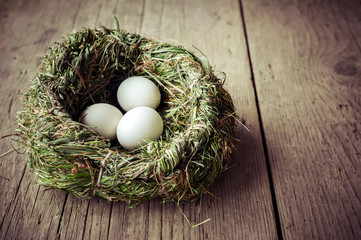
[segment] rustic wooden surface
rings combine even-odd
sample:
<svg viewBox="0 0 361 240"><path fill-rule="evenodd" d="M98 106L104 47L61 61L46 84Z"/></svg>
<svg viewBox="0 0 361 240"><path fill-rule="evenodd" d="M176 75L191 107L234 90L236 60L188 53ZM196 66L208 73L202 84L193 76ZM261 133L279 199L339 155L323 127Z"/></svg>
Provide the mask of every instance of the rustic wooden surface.
<svg viewBox="0 0 361 240"><path fill-rule="evenodd" d="M232 157L232 166L210 190L217 198L205 194L201 203L182 203L179 207L194 225L210 218L211 220L192 229L174 203L161 204L157 198L130 210L122 201L113 203L98 199L80 200L59 191L48 190L35 184L33 172L27 168L25 156L14 151L9 137L0 140L0 202L0 239L236 239L361 239L361 97L361 5L360 1L262 0L243 1L231 0L167 0L116 0L110 1L90 0L70 1L0 0L0 137L15 133L14 121L21 106L20 98L38 69L40 60L50 45L73 30L88 26L113 26L112 15L117 16L122 28L160 39L199 48L217 68L227 74L226 86L233 96L237 113L250 132L239 126L239 136L242 140Z"/></svg>
<svg viewBox="0 0 361 240"><path fill-rule="evenodd" d="M254 77L256 81L257 96L271 169L279 214L284 239L361 239L361 85L361 1L355 1L299 1L282 1L272 4L268 1L244 1L245 23Z"/></svg>

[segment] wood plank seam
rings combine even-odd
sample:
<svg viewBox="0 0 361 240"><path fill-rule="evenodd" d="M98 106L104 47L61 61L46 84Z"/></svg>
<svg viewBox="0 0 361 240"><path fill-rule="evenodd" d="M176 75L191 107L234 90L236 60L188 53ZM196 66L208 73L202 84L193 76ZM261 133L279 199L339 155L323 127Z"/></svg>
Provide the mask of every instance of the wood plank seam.
<svg viewBox="0 0 361 240"><path fill-rule="evenodd" d="M273 208L275 219L278 238L281 240L283 240L282 226L279 213L279 209L275 192L274 185L270 163L268 152L267 143L266 144L264 129L259 104L257 91L254 76L254 72L248 39L247 30L243 8L242 0L239 0L240 11L245 39L247 52L249 63L249 65L253 87L255 99L259 123L262 142L266 164L269 182L271 194Z"/></svg>
<svg viewBox="0 0 361 240"><path fill-rule="evenodd" d="M145 2L147 1L143 0L142 3L140 18L138 30L140 33L141 31L144 20L145 12Z"/></svg>
<svg viewBox="0 0 361 240"><path fill-rule="evenodd" d="M7 218L11 207L18 194L20 187L21 184L23 180L27 166L25 165L24 169L22 171L21 178L18 185L13 198L11 202L11 203L13 203L8 205L5 213L0 225L0 229L2 229L4 223L6 218Z"/></svg>
<svg viewBox="0 0 361 240"><path fill-rule="evenodd" d="M56 232L58 237L60 238L60 232L61 226L63 222L62 219L63 221L63 217L65 208L68 198L69 194L66 194L63 205L62 206L61 212L60 215L60 220L57 228L57 232Z"/></svg>
<svg viewBox="0 0 361 240"><path fill-rule="evenodd" d="M111 224L110 225L112 217L113 204L115 203L111 202L110 207L109 222L107 232L107 239L109 239L110 228Z"/></svg>

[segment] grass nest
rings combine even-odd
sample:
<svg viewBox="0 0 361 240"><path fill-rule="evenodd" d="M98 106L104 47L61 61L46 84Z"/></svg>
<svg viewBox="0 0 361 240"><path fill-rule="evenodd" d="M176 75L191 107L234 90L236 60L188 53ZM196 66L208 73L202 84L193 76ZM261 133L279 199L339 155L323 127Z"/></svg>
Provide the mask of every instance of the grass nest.
<svg viewBox="0 0 361 240"><path fill-rule="evenodd" d="M193 53L180 46L158 41L119 29L103 29L85 29L68 35L62 43L56 43L44 58L41 68L24 98L24 103L17 120L19 141L25 145L29 165L37 177L37 182L48 187L63 190L81 198L90 198L96 196L109 200L122 200L134 206L153 197L161 197L164 201L173 200L192 199L203 194L215 180L226 168L234 145L236 126L233 102L230 95L223 87L223 83L214 73L212 69ZM136 75L147 77L159 86L163 100L157 109L164 122L164 131L160 139L152 141L134 151L127 151L116 142L112 142L99 136L89 127L79 122L80 113L88 106L94 103L106 102L117 106L116 97L116 89L125 78Z"/></svg>

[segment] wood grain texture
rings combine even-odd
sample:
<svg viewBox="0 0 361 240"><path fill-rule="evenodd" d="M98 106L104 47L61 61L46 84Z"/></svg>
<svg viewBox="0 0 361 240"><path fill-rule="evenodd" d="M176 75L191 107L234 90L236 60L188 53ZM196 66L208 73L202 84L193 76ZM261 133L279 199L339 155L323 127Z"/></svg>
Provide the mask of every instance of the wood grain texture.
<svg viewBox="0 0 361 240"><path fill-rule="evenodd" d="M240 136L242 143L233 156L233 166L221 180L212 188L212 193L216 195L218 199L206 196L197 215L198 205L180 204L182 211L193 220L192 224L211 218L211 221L188 233L187 224L182 216L178 214L176 206L167 203L163 208L163 218L157 225L162 224L163 239L181 239L186 236L196 239L275 239L277 236L272 207L269 185L260 132L247 54L247 48L243 33L238 1L176 1L175 0L157 4L146 2L142 32L151 34L162 39L176 40L189 47L195 46L201 50L219 70L225 71L227 78L225 85L230 91L234 99L237 112L251 129L251 133L240 127Z"/></svg>
<svg viewBox="0 0 361 240"><path fill-rule="evenodd" d="M284 239L361 239L361 143L360 139L361 119L361 47L361 1L279 1L257 0L259 1L243 1L244 16L251 59L262 120L274 184Z"/></svg>
<svg viewBox="0 0 361 240"><path fill-rule="evenodd" d="M161 39L180 43L189 47L196 46L208 57L217 70L224 71L227 76L226 87L232 94L238 115L251 131L249 132L239 125L238 137L242 139L233 155L231 167L210 190L217 198L206 194L200 202L180 203L179 208L173 203L160 204L160 199L151 200L131 210L122 202L111 203L100 199L84 200L76 199L62 192L49 190L34 184L34 176L31 170L27 170L25 156L11 152L0 159L0 205L0 239L43 239L230 239L277 239L276 226L258 117L239 5L237 0L222 1L150 1L142 0L134 1L120 0L104 1L92 0L70 1L27 1L23 0L9 1L3 0L0 9L0 31L5 34L0 35L0 49L3 55L0 59L1 93L0 118L1 136L15 132L12 123L21 105L20 94L25 91L29 82L36 74L41 57L45 55L47 47L74 29L97 25L113 26L112 14L117 17L122 28ZM190 219L192 225L210 218L208 222L194 229L189 226L181 211ZM0 153L8 151L11 147L9 141L3 139L0 143Z"/></svg>
<svg viewBox="0 0 361 240"><path fill-rule="evenodd" d="M16 113L21 107L21 94L25 92L29 84L29 80L35 76L41 58L51 42L58 40L57 34L69 32L71 23L67 24L68 18L62 20L64 24L54 27L57 17L57 12L69 7L68 13L71 13L71 5L66 1L59 1L57 6L51 3L43 5L41 11L37 11L38 7L29 1L1 1L1 27L0 50L3 56L0 60L1 68L1 105L0 136L15 133L14 122L16 118ZM52 238L56 236L61 216L61 210L65 195L64 193L48 191L34 184L34 175L26 169L26 163L24 155L18 154L14 151L0 159L0 205L0 239L9 239L20 238L27 239ZM11 142L6 139L1 139L0 153L6 152L12 149ZM21 147L15 144L16 148ZM42 21L46 19L52 21ZM20 148L20 152L25 150Z"/></svg>

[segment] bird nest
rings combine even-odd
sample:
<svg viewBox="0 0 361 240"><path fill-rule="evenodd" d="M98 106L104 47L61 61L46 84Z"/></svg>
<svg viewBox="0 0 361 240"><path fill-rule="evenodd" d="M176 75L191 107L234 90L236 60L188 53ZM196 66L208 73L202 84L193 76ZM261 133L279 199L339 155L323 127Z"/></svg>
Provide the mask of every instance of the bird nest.
<svg viewBox="0 0 361 240"><path fill-rule="evenodd" d="M235 140L236 127L234 109L230 94L223 87L223 83L206 63L184 47L158 41L119 29L103 29L86 29L68 35L62 43L56 43L45 57L41 68L24 98L24 103L17 120L19 141L25 145L29 166L36 174L37 182L48 187L67 191L77 197L88 198L96 196L110 200L120 200L135 205L154 197L161 197L164 201L173 200L191 199L204 193L220 174L226 169ZM116 90L120 83L129 76L145 76L160 87L162 101L157 110L164 121L164 131L160 139L152 141L134 151L127 151L116 142L111 142L98 135L89 127L79 122L80 114L86 107L94 103L104 102L116 105Z"/></svg>

